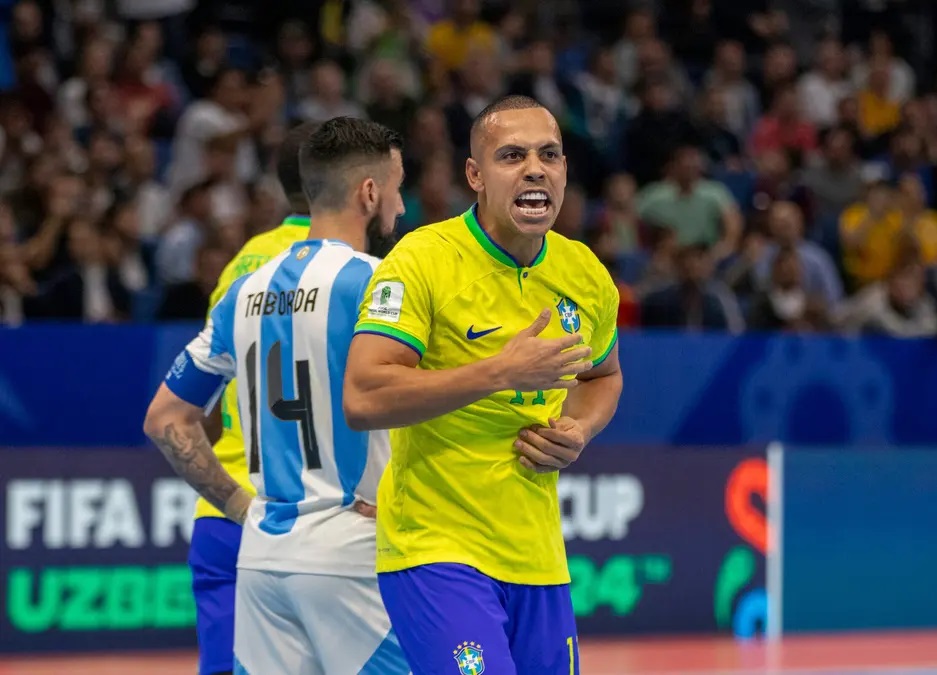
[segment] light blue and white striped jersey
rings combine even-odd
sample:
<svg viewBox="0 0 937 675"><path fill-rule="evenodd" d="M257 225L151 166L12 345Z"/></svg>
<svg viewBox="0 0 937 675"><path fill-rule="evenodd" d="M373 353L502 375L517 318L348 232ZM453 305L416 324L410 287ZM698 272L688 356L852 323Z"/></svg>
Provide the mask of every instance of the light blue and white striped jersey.
<svg viewBox="0 0 937 675"><path fill-rule="evenodd" d="M332 240L311 240L298 243L254 272L237 280L213 309L203 331L186 347L167 377L167 387L194 405L209 406L229 379L237 378L238 405L251 479L258 492L245 523L238 564L242 568L355 576L374 576L375 522L349 508L356 499L375 504L378 481L389 458L388 432L354 432L347 426L342 409L342 388L347 357L361 301L378 259L354 251L346 244Z"/></svg>

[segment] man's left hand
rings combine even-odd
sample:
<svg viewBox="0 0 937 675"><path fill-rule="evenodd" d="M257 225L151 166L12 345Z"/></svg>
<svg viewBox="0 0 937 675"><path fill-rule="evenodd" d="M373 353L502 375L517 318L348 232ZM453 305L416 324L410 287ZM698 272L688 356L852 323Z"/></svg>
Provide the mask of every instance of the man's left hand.
<svg viewBox="0 0 937 675"><path fill-rule="evenodd" d="M549 420L550 427L536 425L521 431L515 445L521 456L518 461L526 468L539 473L546 473L567 467L578 458L586 443L586 435L580 423L568 416Z"/></svg>

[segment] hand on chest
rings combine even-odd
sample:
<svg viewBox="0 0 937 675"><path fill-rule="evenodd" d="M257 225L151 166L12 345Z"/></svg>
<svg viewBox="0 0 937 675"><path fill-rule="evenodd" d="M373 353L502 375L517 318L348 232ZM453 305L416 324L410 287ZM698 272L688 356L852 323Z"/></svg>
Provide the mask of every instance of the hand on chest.
<svg viewBox="0 0 937 675"><path fill-rule="evenodd" d="M518 271L510 270L489 275L476 281L466 281L461 289L448 296L434 314L426 357L430 358L429 367L437 354L450 365L468 363L497 354L511 338L530 325L544 308L551 309L551 321L540 337L553 338L572 333L579 333L587 345L591 340L594 322L579 304L576 291L533 271Z"/></svg>

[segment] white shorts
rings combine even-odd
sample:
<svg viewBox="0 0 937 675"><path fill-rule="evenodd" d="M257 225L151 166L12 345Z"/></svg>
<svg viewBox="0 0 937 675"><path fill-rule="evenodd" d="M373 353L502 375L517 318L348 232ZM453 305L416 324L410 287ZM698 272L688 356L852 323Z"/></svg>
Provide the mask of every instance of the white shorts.
<svg viewBox="0 0 937 675"><path fill-rule="evenodd" d="M345 577L239 569L236 590L234 651L235 655L235 674L256 675L405 675L410 671L383 606L376 578Z"/></svg>

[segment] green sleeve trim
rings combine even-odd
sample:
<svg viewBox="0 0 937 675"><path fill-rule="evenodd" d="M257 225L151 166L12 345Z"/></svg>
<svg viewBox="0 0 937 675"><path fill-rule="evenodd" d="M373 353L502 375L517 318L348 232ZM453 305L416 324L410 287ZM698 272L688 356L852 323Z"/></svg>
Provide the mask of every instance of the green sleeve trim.
<svg viewBox="0 0 937 675"><path fill-rule="evenodd" d="M607 358L618 340L618 331L617 326L613 334L612 339L604 351L600 356L593 360L593 367L596 367L602 364Z"/></svg>
<svg viewBox="0 0 937 675"><path fill-rule="evenodd" d="M404 331L386 324L366 321L363 321L358 323L355 329L355 334L378 334L401 342L414 350L422 357L426 350L426 347L421 340Z"/></svg>

